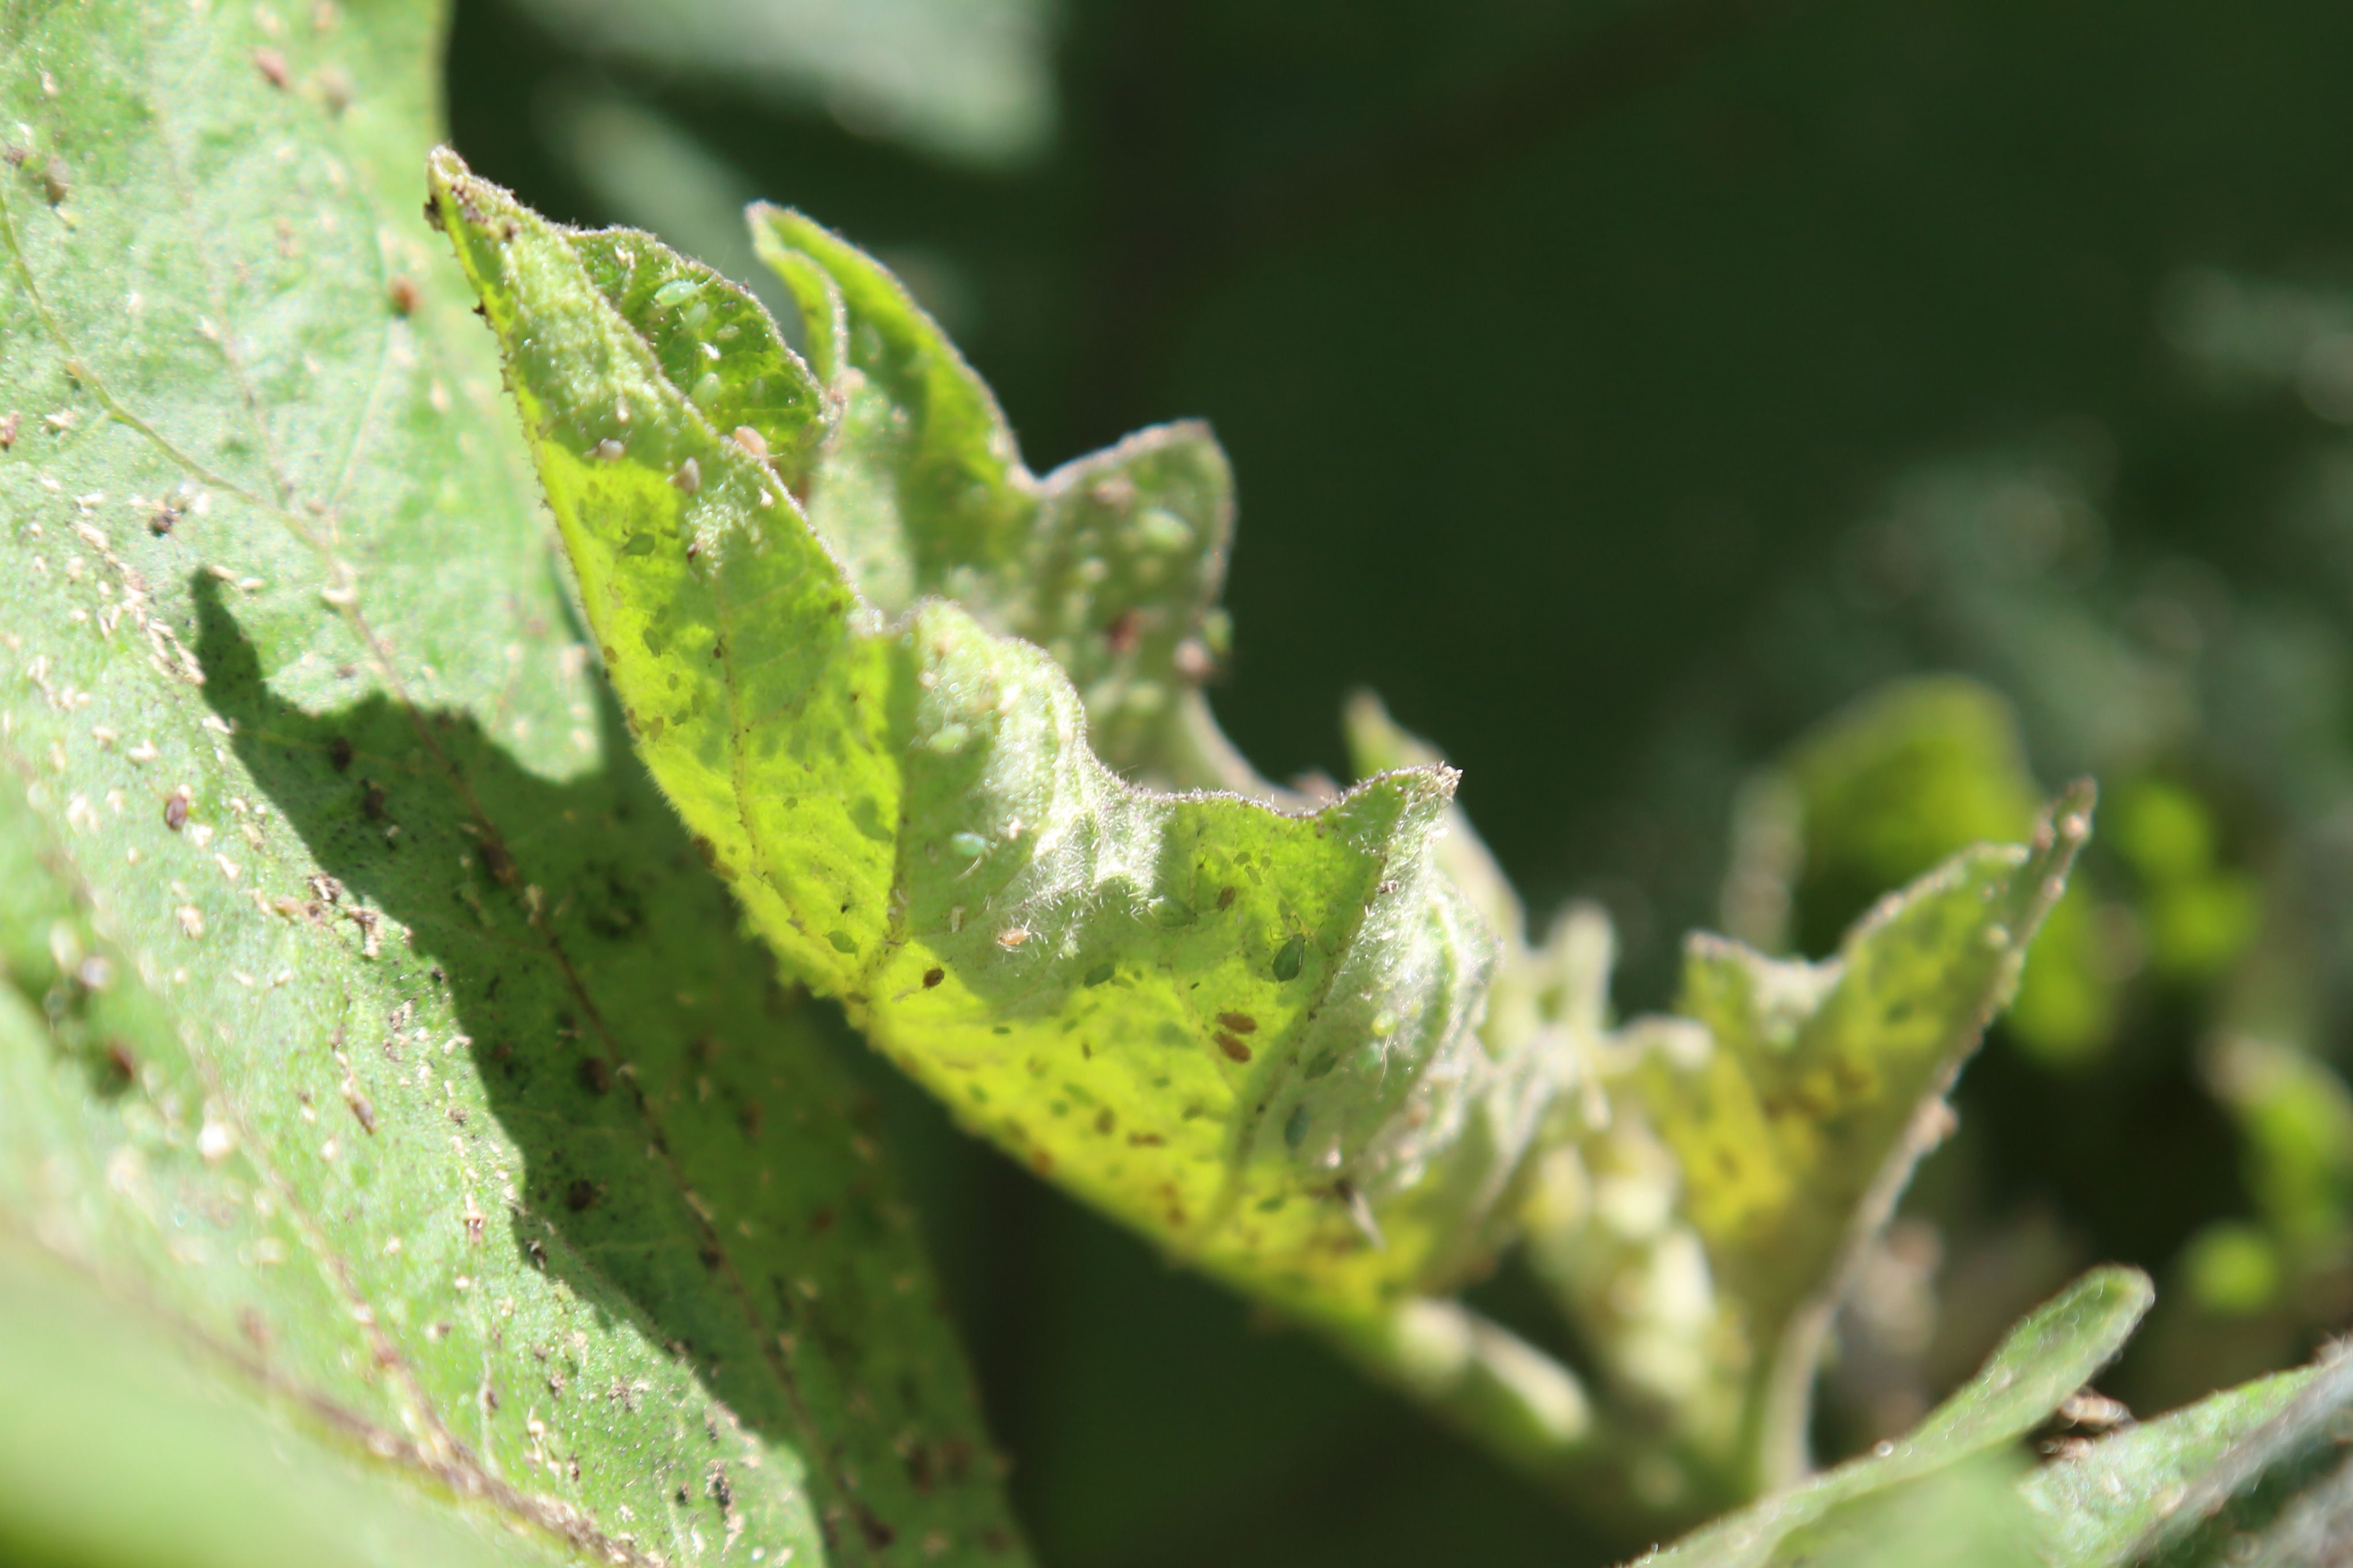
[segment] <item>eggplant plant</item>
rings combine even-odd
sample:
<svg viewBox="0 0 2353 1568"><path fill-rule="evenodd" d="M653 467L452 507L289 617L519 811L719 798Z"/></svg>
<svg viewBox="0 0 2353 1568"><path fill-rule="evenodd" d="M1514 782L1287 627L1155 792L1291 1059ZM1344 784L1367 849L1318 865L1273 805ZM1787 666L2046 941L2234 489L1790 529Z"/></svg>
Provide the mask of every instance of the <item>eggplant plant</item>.
<svg viewBox="0 0 2353 1568"><path fill-rule="evenodd" d="M1367 697L1346 716L1360 780L1346 789L1270 783L1219 732L1204 693L1232 634L1218 604L1234 516L1232 473L1206 427L1170 424L1038 476L987 387L887 268L807 216L764 205L747 216L795 319L645 233L555 226L434 144L438 14L386 0L307 11L8 0L0 5L0 1536L13 1561L93 1563L1016 1563L1024 1552L978 1405L889 1162L840 1059L871 1046L1014 1160L1325 1343L1577 1510L1654 1536L1700 1526L1658 1562L2197 1563L2314 1558L2348 1505L2332 1436L2349 1393L2336 1363L2284 1374L2031 1463L2021 1440L2072 1407L2150 1301L2133 1270L2096 1269L2016 1329L1982 1373L1899 1444L1817 1472L1808 1417L1831 1315L1917 1162L1951 1127L1946 1101L2093 829L2089 786L2062 795L2027 843L1973 847L1879 904L1818 964L1694 936L1672 1013L1620 1017L1610 1003L1611 930L1586 905L1535 925L1456 803L1457 773ZM1516 1253L1558 1309L1550 1332L1514 1331L1465 1304L1462 1289Z"/></svg>

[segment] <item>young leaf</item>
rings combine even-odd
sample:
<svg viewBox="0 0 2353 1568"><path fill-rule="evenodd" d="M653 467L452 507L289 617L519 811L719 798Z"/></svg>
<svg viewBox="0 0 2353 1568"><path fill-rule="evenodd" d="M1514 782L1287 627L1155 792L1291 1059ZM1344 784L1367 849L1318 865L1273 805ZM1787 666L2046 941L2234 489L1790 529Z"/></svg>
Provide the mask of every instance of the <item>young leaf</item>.
<svg viewBox="0 0 2353 1568"><path fill-rule="evenodd" d="M1197 785L1217 769L1190 681L1226 529L1225 469L1197 430L1155 432L1038 481L1021 469L996 405L932 324L874 263L790 214L757 214L759 240L802 304L814 367L797 367L749 315L690 382L660 353L684 296L634 293L616 281L659 249L645 235L577 235L544 222L443 152L433 160L434 199L498 337L590 621L647 763L779 956L978 1131L1201 1265L1314 1316L1362 1324L1413 1294L1444 1288L1483 1257L1553 1087L1543 1058L1494 1058L1473 1032L1496 944L1430 857L1454 784L1445 769L1400 769L1311 810L1228 794L1168 795L1125 782L1092 749L1100 731L1123 766ZM805 468L730 431L715 398L743 355L818 390L815 460Z"/></svg>
<svg viewBox="0 0 2353 1568"><path fill-rule="evenodd" d="M1775 960L1715 937L1692 939L1678 1022L1630 1026L1604 1072L1616 1120L1584 1149L1592 1201L1565 1202L1538 1186L1530 1221L1534 1256L1627 1386L1676 1406L1673 1420L1711 1464L1756 1467L1734 1489L1786 1483L1804 1469L1803 1431L1821 1335L1858 1247L1884 1223L1916 1160L1944 1134L1947 1090L2015 984L2023 952L2087 835L2091 795L2085 787L2063 799L2031 846L1971 850L1885 901L1849 932L1837 958L1821 965Z"/></svg>
<svg viewBox="0 0 2353 1568"><path fill-rule="evenodd" d="M2154 1298L2147 1279L2130 1268L2105 1268L2090 1273L2015 1327L1970 1384L1948 1398L1906 1437L1707 1526L1672 1547L1641 1559L1640 1568L1756 1568L1813 1562L1825 1542L1842 1539L1881 1548L1905 1539L1902 1512L1879 1507L1892 1491L1993 1457L2033 1430L2116 1355ZM2010 1560L2022 1529L2016 1515L1996 1521L1987 1535L2000 1561ZM2013 1495L2005 1489L1992 1496L1998 1512Z"/></svg>
<svg viewBox="0 0 2353 1568"><path fill-rule="evenodd" d="M2319 1512L2343 1509L2342 1444L2347 1412L2353 1407L2353 1360L2338 1355L2316 1366L2272 1376L2219 1394L2155 1421L2125 1428L2039 1468L2022 1482L2021 1492L2037 1515L2046 1560L2059 1568L2101 1568L2148 1562L2186 1565L2255 1560L2249 1543L2266 1534L2284 1552ZM2333 1528L2339 1551L2346 1535L2341 1516Z"/></svg>
<svg viewBox="0 0 2353 1568"><path fill-rule="evenodd" d="M500 1558L686 1559L875 1562L893 1540L953 1561L1003 1562L1012 1538L970 1395L915 1244L818 1012L796 1008L617 735L543 542L535 481L496 399L497 365L416 205L441 25L435 6L198 7L94 3L0 6L0 1238L65 1260L170 1337L197 1386L227 1402L224 1435L293 1425L292 1450L353 1469L352 1531L405 1496L423 1542L488 1510ZM723 390L738 422L786 437L808 418L786 382ZM48 1530L58 1506L35 1468L0 1468L0 1530ZM133 1465L112 1467L111 1507L177 1509L185 1496ZM110 1417L167 1435L186 1400L162 1387ZM339 1491L325 1474L290 1479L289 1500ZM28 1397L51 1409L74 1388L43 1382ZM216 1509L164 1522L226 1529Z"/></svg>

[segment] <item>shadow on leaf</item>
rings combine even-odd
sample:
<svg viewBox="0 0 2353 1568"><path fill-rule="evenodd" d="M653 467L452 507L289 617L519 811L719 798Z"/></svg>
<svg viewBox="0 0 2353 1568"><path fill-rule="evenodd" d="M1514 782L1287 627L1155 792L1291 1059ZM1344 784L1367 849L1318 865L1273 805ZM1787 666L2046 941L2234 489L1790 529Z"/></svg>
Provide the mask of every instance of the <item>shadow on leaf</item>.
<svg viewBox="0 0 2353 1568"><path fill-rule="evenodd" d="M406 1017L343 1048L429 1062L470 1049L497 1122L522 1157L507 1193L513 1245L601 1312L629 1318L648 1341L689 1362L723 1408L702 1413L706 1429L731 1417L799 1456L831 1542L851 1560L891 1543L913 1512L999 1519L970 1400L904 1205L895 1202L865 1127L875 1112L849 1083L836 1053L857 1046L838 1014L778 984L769 956L739 934L736 907L634 759L609 700L602 716L604 766L559 783L524 769L467 711L416 711L378 692L335 712L312 716L276 697L213 578L195 581L206 699L233 727L237 753L317 858L308 900L280 913L327 924L447 1000L460 1034L420 1040ZM496 1160L496 1147L453 1100L443 1120L383 1118L386 1154L445 1162L452 1136ZM707 1484L698 1460L678 1500L725 1529L729 1488ZM991 1522L984 1544L1011 1545Z"/></svg>

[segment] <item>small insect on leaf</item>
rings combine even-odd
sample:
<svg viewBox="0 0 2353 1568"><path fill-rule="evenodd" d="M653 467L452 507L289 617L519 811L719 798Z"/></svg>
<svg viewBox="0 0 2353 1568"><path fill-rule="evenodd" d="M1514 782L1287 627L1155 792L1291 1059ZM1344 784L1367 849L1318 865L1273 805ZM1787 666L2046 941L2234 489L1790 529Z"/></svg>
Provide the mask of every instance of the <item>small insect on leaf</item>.
<svg viewBox="0 0 2353 1568"><path fill-rule="evenodd" d="M1302 971L1306 945L1304 936L1293 934L1278 951L1271 963L1271 974L1279 982L1286 982L1296 979Z"/></svg>

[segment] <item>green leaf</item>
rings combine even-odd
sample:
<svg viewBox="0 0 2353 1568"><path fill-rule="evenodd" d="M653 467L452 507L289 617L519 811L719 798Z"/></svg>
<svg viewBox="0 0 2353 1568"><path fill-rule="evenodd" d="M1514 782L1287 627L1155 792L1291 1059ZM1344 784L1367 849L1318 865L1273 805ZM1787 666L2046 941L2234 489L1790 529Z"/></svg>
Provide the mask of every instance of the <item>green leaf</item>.
<svg viewBox="0 0 2353 1568"><path fill-rule="evenodd" d="M1238 777L1197 698L1229 510L1224 465L1198 429L1175 426L1034 480L987 391L887 273L792 214L755 212L756 237L803 307L818 425L740 439L720 399L725 367L687 374L663 357L674 307L627 283L640 268L676 268L644 235L577 235L544 222L442 153L432 172L439 211L495 331L606 665L650 770L783 961L972 1126L1060 1183L1216 1272L1327 1321L1362 1324L1484 1261L1554 1084L1551 1059L1535 1051L1494 1058L1473 1031L1496 943L1430 855L1454 787L1445 769L1401 769L1316 807L1131 784L1100 761L1185 786ZM748 313L736 338L708 337L705 367L786 363ZM778 448L812 439L817 459L804 468Z"/></svg>
<svg viewBox="0 0 2353 1568"><path fill-rule="evenodd" d="M876 1561L892 1540L950 1561L1003 1562L1012 1536L969 1389L912 1230L837 1058L840 1029L786 991L622 741L547 550L536 487L464 287L418 215L417 174L431 139L438 10L392 3L290 9L12 3L0 21L0 564L11 594L0 640L0 1239L66 1263L184 1347L188 1386L90 1385L107 1417L234 1488L259 1432L306 1459L285 1511L254 1515L252 1555L303 1550L307 1498L351 1498L350 1545L430 1540L488 1512L498 1557ZM71 1529L131 1548L106 1520L65 1521L36 1467L0 1467L0 1532ZM810 416L799 381L721 387L730 417L789 445ZM188 1392L228 1402L217 1456L188 1450ZM113 1498L176 1510L186 1493L120 1469ZM46 1410L78 1392L65 1350L28 1393ZM157 1514L195 1535L220 1513Z"/></svg>
<svg viewBox="0 0 2353 1568"><path fill-rule="evenodd" d="M882 6L854 0L675 0L655 8L621 0L526 0L526 7L550 34L609 60L695 79L722 79L747 98L825 110L864 137L888 137L931 155L987 167L1030 163L1050 146L1058 115L1054 43L1057 12L1043 0L908 0Z"/></svg>
<svg viewBox="0 0 2353 1568"><path fill-rule="evenodd" d="M221 1347L182 1343L177 1326L111 1300L11 1238L0 1242L0 1465L12 1505L0 1515L0 1558L20 1568L98 1563L172 1563L183 1568L395 1568L424 1563L465 1568L573 1560L552 1538L519 1537L501 1528L495 1508L447 1489L425 1489L364 1459L352 1445L230 1398L190 1363L218 1356Z"/></svg>
<svg viewBox="0 0 2353 1568"><path fill-rule="evenodd" d="M1974 842L2001 842L2031 832L2040 798L2014 710L2003 694L1964 677L1936 676L1891 681L1817 726L1746 789L1735 827L1736 862L1728 880L1734 933L1768 952L1819 951L1886 888L1917 878ZM2115 1028L2115 984L2098 961L2089 890L2079 888L2048 914L2008 1017L2010 1036L2051 1064L2079 1063L2100 1049Z"/></svg>
<svg viewBox="0 0 2353 1568"><path fill-rule="evenodd" d="M2353 1361L2339 1355L2317 1366L2274 1375L2209 1397L2156 1421L2123 1429L2045 1463L2024 1480L2021 1492L2037 1515L2046 1561L2063 1568L2095 1568L2145 1563L2187 1565L2257 1560L2248 1545L2269 1533L2284 1552L2317 1514L2344 1508L2342 1447L2347 1412L2353 1407ZM2320 1563L2324 1556L2288 1559Z"/></svg>
<svg viewBox="0 0 2353 1568"><path fill-rule="evenodd" d="M2031 846L1971 849L1885 901L1850 931L1836 958L1820 965L1772 959L1718 937L1692 938L1678 1020L1637 1021L1604 1049L1604 1075L1614 1120L1587 1140L1568 1193L1557 1177L1538 1184L1530 1213L1534 1256L1626 1389L1674 1407L1677 1426L1705 1467L1728 1470L1735 1495L1801 1475L1810 1392L1829 1318L1862 1245L1884 1224L1915 1164L1950 1125L1943 1097L2015 984L2024 952L2089 831L2089 787L2063 799Z"/></svg>
<svg viewBox="0 0 2353 1568"><path fill-rule="evenodd" d="M2118 1352L2154 1298L2148 1281L2135 1270L2106 1267L2087 1275L2015 1327L1971 1383L1947 1400L1906 1437L1709 1525L1666 1550L1641 1558L1641 1568L1753 1568L1818 1562L1817 1552L1843 1562L1908 1562L1927 1537L1910 1533L1921 1512L1961 1521L1969 1527L1961 1540L1989 1553L1926 1560L1971 1563L2033 1561L2018 1548L2030 1532L2014 1491L1985 1488L1971 1467L1991 1463L2045 1420ZM1982 1517L1952 1504L1965 1499Z"/></svg>

